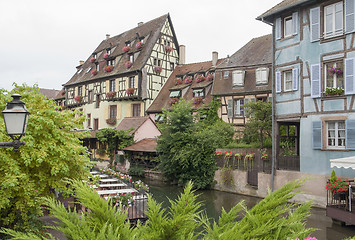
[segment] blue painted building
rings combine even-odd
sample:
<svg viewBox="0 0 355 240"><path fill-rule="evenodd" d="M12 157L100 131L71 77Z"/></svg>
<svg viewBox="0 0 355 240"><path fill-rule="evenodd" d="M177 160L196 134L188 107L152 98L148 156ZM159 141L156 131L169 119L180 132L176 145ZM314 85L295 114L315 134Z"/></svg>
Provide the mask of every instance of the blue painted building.
<svg viewBox="0 0 355 240"><path fill-rule="evenodd" d="M310 173L326 175L330 175L331 171L330 164L331 159L355 156L355 50L354 46L355 36L355 0L332 1L298 0L284 0L257 18L257 19L273 26L273 96L274 118L274 151L276 155L275 165L277 169L289 169L298 171L302 173ZM337 176L355 177L355 171L342 168L336 170Z"/></svg>

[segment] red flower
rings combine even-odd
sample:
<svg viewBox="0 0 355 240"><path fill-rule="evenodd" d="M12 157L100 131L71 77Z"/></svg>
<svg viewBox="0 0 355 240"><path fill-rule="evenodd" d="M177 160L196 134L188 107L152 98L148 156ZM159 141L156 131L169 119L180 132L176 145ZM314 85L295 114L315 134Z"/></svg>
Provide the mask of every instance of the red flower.
<svg viewBox="0 0 355 240"><path fill-rule="evenodd" d="M124 46L122 49L123 52L127 52L130 51L131 47L130 49L130 46L126 45L128 46Z"/></svg>

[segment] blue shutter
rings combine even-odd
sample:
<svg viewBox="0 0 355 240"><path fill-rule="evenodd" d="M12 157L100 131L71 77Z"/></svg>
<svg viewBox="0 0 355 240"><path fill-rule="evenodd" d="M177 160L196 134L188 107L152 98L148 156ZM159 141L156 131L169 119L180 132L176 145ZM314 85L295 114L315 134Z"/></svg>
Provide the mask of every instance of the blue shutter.
<svg viewBox="0 0 355 240"><path fill-rule="evenodd" d="M311 20L310 27L310 32L311 42L319 41L320 37L320 7L318 7L310 9L310 22Z"/></svg>
<svg viewBox="0 0 355 240"><path fill-rule="evenodd" d="M355 150L355 120L347 120L346 123L346 148L351 150Z"/></svg>
<svg viewBox="0 0 355 240"><path fill-rule="evenodd" d="M282 39L281 38L281 18L277 18L275 22L275 36L276 40Z"/></svg>
<svg viewBox="0 0 355 240"><path fill-rule="evenodd" d="M322 149L322 122L320 121L314 121L316 122L312 122L312 148L315 149Z"/></svg>
<svg viewBox="0 0 355 240"><path fill-rule="evenodd" d="M227 111L228 115L228 118L232 118L233 116L233 101L234 100L230 99L228 101Z"/></svg>
<svg viewBox="0 0 355 240"><path fill-rule="evenodd" d="M280 71L276 71L275 76L276 79L275 83L276 93L280 93L281 91L281 73Z"/></svg>
<svg viewBox="0 0 355 240"><path fill-rule="evenodd" d="M298 85L299 73L298 69L299 70L298 68L294 68L292 71L292 88L294 91L298 90Z"/></svg>
<svg viewBox="0 0 355 240"><path fill-rule="evenodd" d="M298 30L299 26L298 12L294 12L292 15L293 29L293 34L296 35L298 34Z"/></svg>
<svg viewBox="0 0 355 240"><path fill-rule="evenodd" d="M345 59L345 72L344 70L345 79L344 77L345 83L345 94L354 94L355 92L355 78L354 69L355 59L353 58L347 58L349 59Z"/></svg>
<svg viewBox="0 0 355 240"><path fill-rule="evenodd" d="M350 33L355 31L355 1L353 0L345 0L345 31L346 33Z"/></svg>
<svg viewBox="0 0 355 240"><path fill-rule="evenodd" d="M321 96L321 87L320 70L320 64L313 64L315 65L311 65L311 96L312 98L316 98Z"/></svg>

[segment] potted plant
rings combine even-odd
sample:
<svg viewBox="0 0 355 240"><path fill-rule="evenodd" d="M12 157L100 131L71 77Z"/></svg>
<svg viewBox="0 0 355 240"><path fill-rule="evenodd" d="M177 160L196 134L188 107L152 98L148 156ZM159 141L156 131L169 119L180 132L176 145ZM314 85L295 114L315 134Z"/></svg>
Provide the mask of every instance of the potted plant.
<svg viewBox="0 0 355 240"><path fill-rule="evenodd" d="M79 103L83 101L83 97L81 95L77 95L74 99L76 102L80 102Z"/></svg>
<svg viewBox="0 0 355 240"><path fill-rule="evenodd" d="M221 152L216 152L215 155L218 156L222 156L224 154Z"/></svg>
<svg viewBox="0 0 355 240"><path fill-rule="evenodd" d="M171 46L167 45L165 46L165 50L168 54L169 53L173 51L173 48Z"/></svg>
<svg viewBox="0 0 355 240"><path fill-rule="evenodd" d="M335 88L326 88L326 91L325 92L327 96L331 96L342 95L344 93L344 89L340 88L341 87L337 87Z"/></svg>
<svg viewBox="0 0 355 240"><path fill-rule="evenodd" d="M113 70L113 66L105 66L104 71L107 72L111 72Z"/></svg>
<svg viewBox="0 0 355 240"><path fill-rule="evenodd" d="M171 105L178 103L179 99L180 98L173 97L175 98L170 98L169 103Z"/></svg>
<svg viewBox="0 0 355 240"><path fill-rule="evenodd" d="M247 166L247 161L250 161L251 162L251 166L253 165L253 161L255 157L255 153L247 153L244 158L244 166Z"/></svg>
<svg viewBox="0 0 355 240"><path fill-rule="evenodd" d="M131 47L130 49L130 46L127 45L123 47L122 50L123 52L127 52L130 51Z"/></svg>
<svg viewBox="0 0 355 240"><path fill-rule="evenodd" d="M132 62L128 60L128 61L125 62L125 66L127 69L131 67L132 66Z"/></svg>
<svg viewBox="0 0 355 240"><path fill-rule="evenodd" d="M175 85L179 85L183 83L182 79L180 78L176 78L175 81Z"/></svg>
<svg viewBox="0 0 355 240"><path fill-rule="evenodd" d="M134 88L128 88L124 91L129 95L133 95L134 91Z"/></svg>
<svg viewBox="0 0 355 240"><path fill-rule="evenodd" d="M143 43L140 41L138 41L135 46L136 46L136 49L139 49L143 47Z"/></svg>
<svg viewBox="0 0 355 240"><path fill-rule="evenodd" d="M265 161L269 160L269 157L267 153L262 153L261 158L261 159Z"/></svg>
<svg viewBox="0 0 355 240"><path fill-rule="evenodd" d="M188 84L192 82L193 80L192 76L186 76L184 80L185 83Z"/></svg>
<svg viewBox="0 0 355 240"><path fill-rule="evenodd" d="M125 207L127 207L132 206L135 201L136 200L133 200L134 193L133 192L131 193L119 193L115 196L110 197L110 201L111 201L113 205L119 206L120 204Z"/></svg>
<svg viewBox="0 0 355 240"><path fill-rule="evenodd" d="M234 155L235 159L238 163L238 167L239 165L243 155L241 154L243 153L235 153Z"/></svg>
<svg viewBox="0 0 355 240"><path fill-rule="evenodd" d="M116 96L116 92L115 91L111 91L106 93L106 98L112 98Z"/></svg>
<svg viewBox="0 0 355 240"><path fill-rule="evenodd" d="M212 81L214 78L213 74L209 73L210 74L207 74L206 78L208 81Z"/></svg>
<svg viewBox="0 0 355 240"><path fill-rule="evenodd" d="M201 82L205 80L205 77L202 75L198 75L195 80L197 84L198 83Z"/></svg>
<svg viewBox="0 0 355 240"><path fill-rule="evenodd" d="M91 71L91 73L93 76L97 75L98 71L95 69Z"/></svg>
<svg viewBox="0 0 355 240"><path fill-rule="evenodd" d="M91 56L90 61L92 63L96 61L96 58L92 57Z"/></svg>
<svg viewBox="0 0 355 240"><path fill-rule="evenodd" d="M115 125L117 122L118 121L114 118L108 118L110 119L106 119L106 123L110 125Z"/></svg>
<svg viewBox="0 0 355 240"><path fill-rule="evenodd" d="M349 188L349 179L346 179L342 177L337 177L335 173L334 168L326 186L326 190L330 191L331 192L334 199L345 199L345 196Z"/></svg>
<svg viewBox="0 0 355 240"><path fill-rule="evenodd" d="M135 182L134 183L134 188L136 188L138 190L149 191L149 186L145 184L140 180L139 180Z"/></svg>
<svg viewBox="0 0 355 240"><path fill-rule="evenodd" d="M162 72L162 67L160 66L155 66L154 69L155 72L159 74L160 73Z"/></svg>
<svg viewBox="0 0 355 240"><path fill-rule="evenodd" d="M204 97L199 96L198 97L194 97L193 100L193 104L198 104L202 103L204 99L202 98Z"/></svg>
<svg viewBox="0 0 355 240"><path fill-rule="evenodd" d="M109 57L109 53L105 53L104 55L104 59L110 58Z"/></svg>

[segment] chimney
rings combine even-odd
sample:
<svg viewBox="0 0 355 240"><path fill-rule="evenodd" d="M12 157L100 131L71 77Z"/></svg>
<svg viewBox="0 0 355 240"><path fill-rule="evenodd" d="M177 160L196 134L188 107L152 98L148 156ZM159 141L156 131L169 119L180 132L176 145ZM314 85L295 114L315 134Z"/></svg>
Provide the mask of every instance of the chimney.
<svg viewBox="0 0 355 240"><path fill-rule="evenodd" d="M83 65L84 63L83 59L82 61L81 59L79 62L79 65Z"/></svg>
<svg viewBox="0 0 355 240"><path fill-rule="evenodd" d="M110 38L110 34L106 34L106 39L109 39Z"/></svg>
<svg viewBox="0 0 355 240"><path fill-rule="evenodd" d="M143 22L139 22L138 25L138 27L143 25Z"/></svg>
<svg viewBox="0 0 355 240"><path fill-rule="evenodd" d="M216 67L218 59L218 52L214 51L212 53L212 67Z"/></svg>
<svg viewBox="0 0 355 240"><path fill-rule="evenodd" d="M181 65L185 64L185 45L181 45L179 46L180 52L179 61L179 65Z"/></svg>

